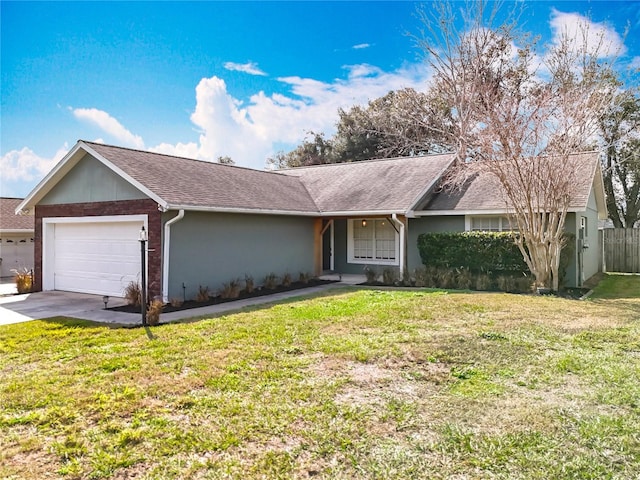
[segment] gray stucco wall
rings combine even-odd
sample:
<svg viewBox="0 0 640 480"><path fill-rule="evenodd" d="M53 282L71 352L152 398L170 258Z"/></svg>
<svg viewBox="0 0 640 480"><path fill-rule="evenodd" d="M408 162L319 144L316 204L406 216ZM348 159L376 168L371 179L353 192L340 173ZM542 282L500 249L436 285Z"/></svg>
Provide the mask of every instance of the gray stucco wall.
<svg viewBox="0 0 640 480"><path fill-rule="evenodd" d="M587 230L585 239L585 243L589 247L583 250L584 258L583 257L584 279L586 280L597 273L599 270L601 259L600 252L598 246L598 215L596 202L594 192L592 190L586 211L579 215L587 217ZM580 221L576 227L580 227Z"/></svg>
<svg viewBox="0 0 640 480"><path fill-rule="evenodd" d="M424 217L408 219L407 254L407 266L410 271L422 266L422 262L417 245L419 235L425 233L462 232L465 230L465 216L460 216Z"/></svg>
<svg viewBox="0 0 640 480"><path fill-rule="evenodd" d="M253 276L256 285L261 284L266 274L274 273L280 277L289 272L296 281L300 272L313 273L314 265L314 219L302 217L194 212L186 211L184 218L171 226L169 277L169 298L183 298L182 283L186 284L186 298L191 299L195 297L200 285L209 287L211 292L219 290L223 284L237 278L244 280L245 273ZM172 211L163 215L163 223L174 217L177 213Z"/></svg>
<svg viewBox="0 0 640 480"><path fill-rule="evenodd" d="M44 205L110 201L142 199L147 198L144 194L129 183L114 173L103 164L87 154L65 176L39 203Z"/></svg>

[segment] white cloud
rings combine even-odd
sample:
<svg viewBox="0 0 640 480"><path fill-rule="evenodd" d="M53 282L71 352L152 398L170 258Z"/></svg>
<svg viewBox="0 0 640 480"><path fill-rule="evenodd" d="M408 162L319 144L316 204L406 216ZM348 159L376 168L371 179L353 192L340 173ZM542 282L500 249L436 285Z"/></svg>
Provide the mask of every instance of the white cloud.
<svg viewBox="0 0 640 480"><path fill-rule="evenodd" d="M261 70L255 62L248 62L244 64L241 64L233 62L227 62L224 64L224 68L231 71L238 71L253 75L264 76L268 75L262 70Z"/></svg>
<svg viewBox="0 0 640 480"><path fill-rule="evenodd" d="M553 8L550 23L553 34L553 43L558 44L564 34L571 40L574 46L582 46L585 39L588 51L593 53L597 52L600 58L607 58L626 53L627 50L620 35L616 32L614 28L603 22L595 22L584 16L577 13L564 13Z"/></svg>
<svg viewBox="0 0 640 480"><path fill-rule="evenodd" d="M198 140L175 143L163 142L147 150L172 155L214 161L221 156L230 156L238 165L263 169L267 157L275 153L276 148L293 148L302 141L310 130L331 135L335 130L338 109L364 104L393 90L410 87L422 90L426 88L429 73L424 65L411 65L390 73L371 65L345 65L346 76L326 82L297 76L277 78L278 82L285 88L279 93L267 94L263 91L257 92L243 102L230 94L224 80L215 76L201 79L196 88L196 106L190 118L199 131ZM66 145L52 158L40 157L28 148L9 152L1 158L2 184L3 192L13 192L20 195L34 187L35 181L43 177L68 150ZM80 109L71 110L76 118L95 125L105 132L107 142L144 149L143 138L131 132L106 112L94 108ZM100 137L97 142L104 143Z"/></svg>
<svg viewBox="0 0 640 480"><path fill-rule="evenodd" d="M634 57L633 57L630 63L629 68L634 69L640 69L640 56L636 56Z"/></svg>
<svg viewBox="0 0 640 480"><path fill-rule="evenodd" d="M348 108L356 104L364 104L393 90L408 87L424 89L427 83L427 69L423 66L412 66L393 72L384 72L380 68L366 64L345 66L348 74L346 79L338 79L328 82L294 76L277 78L290 92L268 95L261 91L253 95L244 103L229 93L225 81L217 77L203 78L196 88L196 107L190 118L200 131L199 144L191 143L173 145L162 144L150 150L173 154L195 157L212 161L221 156L230 156L239 165L264 169L266 158L274 153L275 145L289 144L292 148L303 139L309 130L330 134L334 132L338 108Z"/></svg>
<svg viewBox="0 0 640 480"><path fill-rule="evenodd" d="M15 196L22 197L26 195L31 188L47 174L68 151L68 145L64 144L53 156L49 158L39 156L27 147L17 150L12 150L0 157L0 171L3 173L0 176L0 195L5 196Z"/></svg>
<svg viewBox="0 0 640 480"><path fill-rule="evenodd" d="M118 141L121 145L142 149L144 148L144 140L139 136L133 134L107 112L94 108L77 108L72 110L73 114L77 119L91 123L95 125Z"/></svg>
<svg viewBox="0 0 640 480"><path fill-rule="evenodd" d="M356 50L369 48L372 46L368 43L360 43L362 44L353 45L351 48Z"/></svg>

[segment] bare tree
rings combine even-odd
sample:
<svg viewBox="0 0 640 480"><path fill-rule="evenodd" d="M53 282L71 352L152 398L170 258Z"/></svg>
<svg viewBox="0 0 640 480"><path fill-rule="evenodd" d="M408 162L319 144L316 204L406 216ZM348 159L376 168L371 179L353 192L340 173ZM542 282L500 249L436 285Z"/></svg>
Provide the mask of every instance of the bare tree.
<svg viewBox="0 0 640 480"><path fill-rule="evenodd" d="M494 28L500 5L488 11L486 2L468 3L462 15L463 30L455 29L459 16L450 3L442 3L434 10L420 12L425 29L418 41L434 74L432 88L450 109L452 125L440 130L443 135L451 135L451 143L456 146L457 169L449 182L459 185L471 175L490 175L500 184L511 220L519 232L516 242L538 286L558 290L560 253L564 243L564 226L581 163L581 156L571 155L593 145L599 118L611 99L610 66L602 62L599 54L605 46L601 42L595 46L585 24L580 30L580 39L564 33L557 44L551 45L543 57L536 54L536 42L529 36L516 33L517 13L511 12L499 26Z"/></svg>

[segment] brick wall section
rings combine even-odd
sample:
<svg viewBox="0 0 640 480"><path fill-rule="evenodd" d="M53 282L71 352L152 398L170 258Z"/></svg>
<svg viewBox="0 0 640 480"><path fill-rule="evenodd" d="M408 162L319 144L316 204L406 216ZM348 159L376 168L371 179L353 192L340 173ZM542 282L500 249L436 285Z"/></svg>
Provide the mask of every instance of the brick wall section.
<svg viewBox="0 0 640 480"><path fill-rule="evenodd" d="M42 291L42 218L61 217L109 216L116 215L131 215L144 214L148 215L148 286L149 298L161 295L161 269L162 259L161 236L162 228L161 213L158 209L157 203L150 199L134 200L67 204L45 205L37 205L35 209L34 272L35 291Z"/></svg>

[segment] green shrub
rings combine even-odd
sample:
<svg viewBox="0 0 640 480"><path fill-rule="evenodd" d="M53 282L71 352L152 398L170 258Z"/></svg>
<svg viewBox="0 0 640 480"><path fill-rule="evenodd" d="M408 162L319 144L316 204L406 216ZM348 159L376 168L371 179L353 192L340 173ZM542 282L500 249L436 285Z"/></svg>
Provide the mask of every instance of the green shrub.
<svg viewBox="0 0 640 480"><path fill-rule="evenodd" d="M374 269L368 266L367 265L364 269L365 274L367 283L375 283L377 280L379 276L378 272Z"/></svg>
<svg viewBox="0 0 640 480"><path fill-rule="evenodd" d="M418 248L423 264L427 267L454 269L466 269L475 275L482 274L487 274L491 276L516 276L527 275L531 274L519 249L514 240L517 232L453 232L449 233L431 233L418 235ZM562 285L566 276L566 270L574 256L575 248L575 234L565 233L565 245L562 250L560 261L560 285ZM508 284L511 280L503 279L502 284Z"/></svg>
<svg viewBox="0 0 640 480"><path fill-rule="evenodd" d="M398 273L395 269L386 267L388 268L383 268L382 277L382 283L386 285L394 285L398 279Z"/></svg>

